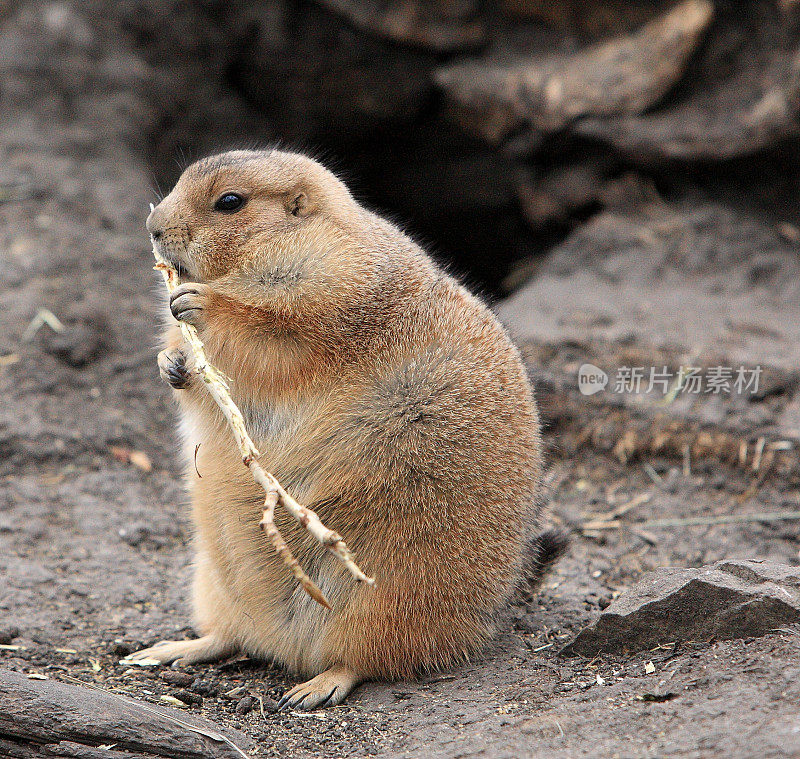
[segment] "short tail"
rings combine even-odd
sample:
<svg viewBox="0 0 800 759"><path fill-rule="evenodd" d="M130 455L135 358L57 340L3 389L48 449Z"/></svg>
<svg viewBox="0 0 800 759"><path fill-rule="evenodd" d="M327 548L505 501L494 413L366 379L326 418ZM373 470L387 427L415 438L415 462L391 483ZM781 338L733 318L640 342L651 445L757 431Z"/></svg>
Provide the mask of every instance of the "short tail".
<svg viewBox="0 0 800 759"><path fill-rule="evenodd" d="M529 560L530 564L530 569L526 576L531 587L535 588L539 586L547 574L569 548L570 540L566 534L556 529L551 528L539 534L533 541Z"/></svg>

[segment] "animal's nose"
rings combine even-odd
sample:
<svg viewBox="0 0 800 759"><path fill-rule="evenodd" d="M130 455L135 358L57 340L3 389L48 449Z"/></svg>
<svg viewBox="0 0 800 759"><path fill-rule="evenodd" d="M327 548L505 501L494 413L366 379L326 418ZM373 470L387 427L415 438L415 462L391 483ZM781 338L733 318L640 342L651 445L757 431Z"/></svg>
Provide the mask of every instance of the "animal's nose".
<svg viewBox="0 0 800 759"><path fill-rule="evenodd" d="M151 210L151 211L146 220L146 228L152 237L157 240L163 235L163 215L158 206Z"/></svg>

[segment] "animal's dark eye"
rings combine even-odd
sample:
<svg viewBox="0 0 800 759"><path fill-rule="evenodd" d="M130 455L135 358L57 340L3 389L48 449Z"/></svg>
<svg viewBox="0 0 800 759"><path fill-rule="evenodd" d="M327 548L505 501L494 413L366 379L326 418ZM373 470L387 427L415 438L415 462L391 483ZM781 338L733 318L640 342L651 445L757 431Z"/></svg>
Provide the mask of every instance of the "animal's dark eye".
<svg viewBox="0 0 800 759"><path fill-rule="evenodd" d="M244 203L244 198L236 193L224 193L216 202L214 207L216 211L231 212L238 210Z"/></svg>

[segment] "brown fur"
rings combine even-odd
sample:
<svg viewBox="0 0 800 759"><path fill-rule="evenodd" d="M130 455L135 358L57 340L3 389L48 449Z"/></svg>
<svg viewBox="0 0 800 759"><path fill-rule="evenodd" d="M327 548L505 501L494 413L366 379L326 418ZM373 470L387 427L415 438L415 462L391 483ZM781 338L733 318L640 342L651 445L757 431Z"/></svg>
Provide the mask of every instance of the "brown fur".
<svg viewBox="0 0 800 759"><path fill-rule="evenodd" d="M299 502L312 506L327 525L342 534L364 570L377 578L374 588L357 584L334 557L319 547L283 512L276 521L296 557L331 601L333 612L316 605L297 585L258 528L264 494L243 467L226 424L199 381L176 393L182 413L197 549L194 607L199 630L213 639L216 655L238 650L275 660L306 676L342 667L354 678L404 678L467 658L488 639L493 614L508 596L520 571L525 543L537 523L541 456L537 412L518 352L492 314L393 225L360 207L340 181L308 157L274 151L233 152L191 166L147 221L165 256L184 266L199 292L190 293L194 320L211 361L231 379L231 391L263 456L261 462ZM233 214L213 210L214 201L228 190L242 193L247 203ZM168 328L167 348L181 349L180 331Z"/></svg>

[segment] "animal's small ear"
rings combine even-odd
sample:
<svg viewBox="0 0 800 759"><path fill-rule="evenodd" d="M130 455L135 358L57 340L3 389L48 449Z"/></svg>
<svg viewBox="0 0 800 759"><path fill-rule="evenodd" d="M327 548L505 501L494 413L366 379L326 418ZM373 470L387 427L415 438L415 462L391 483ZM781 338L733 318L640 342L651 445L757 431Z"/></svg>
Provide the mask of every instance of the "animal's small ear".
<svg viewBox="0 0 800 759"><path fill-rule="evenodd" d="M297 191L290 196L290 198L287 209L290 214L297 217L304 217L310 214L313 209L307 194L302 191Z"/></svg>

